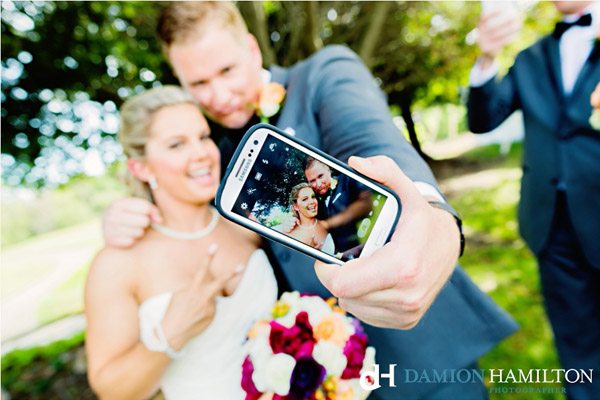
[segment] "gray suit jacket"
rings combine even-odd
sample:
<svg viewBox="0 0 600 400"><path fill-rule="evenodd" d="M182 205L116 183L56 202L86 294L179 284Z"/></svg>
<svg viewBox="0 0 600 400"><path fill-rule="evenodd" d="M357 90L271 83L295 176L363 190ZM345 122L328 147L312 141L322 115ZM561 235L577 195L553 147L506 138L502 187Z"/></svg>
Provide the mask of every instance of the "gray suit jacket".
<svg viewBox="0 0 600 400"><path fill-rule="evenodd" d="M570 216L588 262L600 269L600 131L592 129L588 121L591 114L590 95L600 79L600 46L597 42L593 51L580 73L570 96L565 96L563 92L558 41L549 35L520 53L506 76L500 81L493 80L478 88L471 88L468 104L469 128L476 133L487 132L497 126L516 109L521 109L524 117L525 131L523 162L523 174L519 210L520 232L532 250L539 254L548 238L554 211L557 190L559 186L565 190Z"/></svg>
<svg viewBox="0 0 600 400"><path fill-rule="evenodd" d="M285 103L277 123L280 129L293 128L297 137L345 162L352 155L366 156L384 154L393 158L411 179L437 185L428 167L406 141L392 122L384 95L356 54L343 46L328 46L306 60L288 69L271 67L272 79L285 85L287 91ZM421 370L460 368L470 365L499 341L516 330L515 322L475 286L461 268L457 267L449 281L418 326L408 331L385 329L366 326L370 341L377 349L377 361L386 372L389 364L397 364L397 374L406 367ZM314 272L312 259L273 242L272 250L292 288L296 290L330 296L329 292L319 282ZM436 390L436 384L401 384L397 388L382 387L375 392L382 398L418 398Z"/></svg>

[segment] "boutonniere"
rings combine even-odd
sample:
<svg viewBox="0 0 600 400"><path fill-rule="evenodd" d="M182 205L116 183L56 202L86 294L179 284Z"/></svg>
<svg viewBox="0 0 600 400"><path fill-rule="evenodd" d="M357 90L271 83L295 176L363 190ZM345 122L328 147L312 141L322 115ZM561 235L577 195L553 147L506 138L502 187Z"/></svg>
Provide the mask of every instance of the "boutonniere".
<svg viewBox="0 0 600 400"><path fill-rule="evenodd" d="M262 87L256 107L256 114L261 118L261 122L268 123L270 118L278 113L285 97L285 88L280 83L271 82Z"/></svg>
<svg viewBox="0 0 600 400"><path fill-rule="evenodd" d="M595 89L592 93L590 99L590 103L592 107L592 113L589 119L589 122L592 127L597 130L600 130L600 83L598 83Z"/></svg>

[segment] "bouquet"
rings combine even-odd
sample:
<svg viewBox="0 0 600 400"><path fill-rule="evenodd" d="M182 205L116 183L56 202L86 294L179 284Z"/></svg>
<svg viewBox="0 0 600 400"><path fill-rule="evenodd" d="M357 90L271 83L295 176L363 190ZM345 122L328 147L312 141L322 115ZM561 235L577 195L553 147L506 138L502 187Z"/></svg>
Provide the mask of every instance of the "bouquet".
<svg viewBox="0 0 600 400"><path fill-rule="evenodd" d="M375 349L367 346L367 338L358 320L348 316L335 304L335 299L325 300L317 296L301 295L297 292L285 292L274 306L270 318L257 322L248 332L247 354L242 367L242 387L246 394L246 400L285 399L292 400L309 399L313 400L340 399L365 399L370 393L360 387L359 380L361 373L371 368L375 363Z"/></svg>

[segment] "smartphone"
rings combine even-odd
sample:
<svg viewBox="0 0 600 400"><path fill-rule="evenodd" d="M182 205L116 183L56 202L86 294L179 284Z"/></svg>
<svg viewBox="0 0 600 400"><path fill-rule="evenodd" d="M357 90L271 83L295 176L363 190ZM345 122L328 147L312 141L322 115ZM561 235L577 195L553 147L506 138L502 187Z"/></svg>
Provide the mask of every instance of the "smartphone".
<svg viewBox="0 0 600 400"><path fill-rule="evenodd" d="M215 201L217 208L224 217L261 235L323 261L340 265L349 260L370 255L388 241L391 236L401 213L400 199L392 191L360 174L347 165L269 124L258 124L249 129L243 138L229 164L219 187Z"/></svg>
<svg viewBox="0 0 600 400"><path fill-rule="evenodd" d="M484 15L494 12L498 14L489 21L492 26L499 26L516 19L523 20L522 11L522 6L516 1L485 0L481 0L481 14ZM522 1L521 3L526 3Z"/></svg>

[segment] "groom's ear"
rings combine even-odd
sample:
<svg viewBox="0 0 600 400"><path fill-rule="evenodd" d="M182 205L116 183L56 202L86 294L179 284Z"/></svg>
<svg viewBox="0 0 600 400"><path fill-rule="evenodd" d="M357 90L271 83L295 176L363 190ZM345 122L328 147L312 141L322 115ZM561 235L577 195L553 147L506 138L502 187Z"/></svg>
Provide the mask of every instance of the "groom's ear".
<svg viewBox="0 0 600 400"><path fill-rule="evenodd" d="M258 67L262 69L262 54L257 40L254 35L253 35L249 33L248 32L247 37L248 44L252 58L253 64Z"/></svg>

